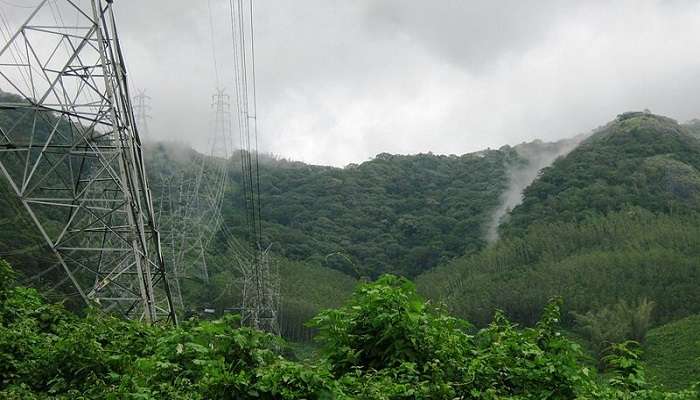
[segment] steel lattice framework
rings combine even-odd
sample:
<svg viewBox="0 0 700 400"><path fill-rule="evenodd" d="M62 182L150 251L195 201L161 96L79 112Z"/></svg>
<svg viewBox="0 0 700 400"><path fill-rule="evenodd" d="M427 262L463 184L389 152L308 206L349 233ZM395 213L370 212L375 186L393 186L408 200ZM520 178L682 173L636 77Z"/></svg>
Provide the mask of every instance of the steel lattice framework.
<svg viewBox="0 0 700 400"><path fill-rule="evenodd" d="M251 262L239 261L239 267L242 277L242 304L241 308L242 322L257 329L263 330L278 335L280 334L279 322L280 296L280 277L278 268L269 255L270 247L256 253Z"/></svg>
<svg viewBox="0 0 700 400"><path fill-rule="evenodd" d="M137 95L133 99L133 103L136 126L138 127L141 139L145 141L151 140L148 121L152 118L150 115L151 107L149 103L151 99L143 90L139 90Z"/></svg>
<svg viewBox="0 0 700 400"><path fill-rule="evenodd" d="M181 283L183 279L194 280L209 284L209 276L206 251L210 242L221 226L221 211L227 182L231 151L231 122L230 101L224 90L220 89L212 97L212 107L214 111L214 118L209 137L209 151L207 155L191 151L187 157L188 161L177 167L163 172L160 176L159 184L162 195L158 208L159 224L162 228L164 251L165 256L172 268L173 297L178 307L184 311L187 307L187 301L183 297Z"/></svg>
<svg viewBox="0 0 700 400"><path fill-rule="evenodd" d="M81 7L71 0L43 0L0 52L0 87L19 96L16 101L3 101L0 106L12 118L0 118L0 172L6 179L79 294L87 304L97 304L104 309L148 322L165 321L176 322L152 201L145 170L141 142L136 128L123 59L111 0L89 0ZM55 9L59 5L77 16L75 25L66 25L56 18Z"/></svg>

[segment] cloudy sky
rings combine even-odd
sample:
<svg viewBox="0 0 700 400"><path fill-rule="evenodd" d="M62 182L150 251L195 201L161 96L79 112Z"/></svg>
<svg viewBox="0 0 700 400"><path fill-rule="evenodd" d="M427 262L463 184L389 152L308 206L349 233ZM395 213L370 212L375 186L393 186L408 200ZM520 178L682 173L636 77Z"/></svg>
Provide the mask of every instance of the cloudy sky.
<svg viewBox="0 0 700 400"><path fill-rule="evenodd" d="M700 115L700 1L690 0L532 0L458 1L454 0L254 0L257 84L261 150L298 160L339 166L364 161L381 152L400 153L428 152L458 154L536 139L552 140L572 136L604 124L623 111L646 109L684 121ZM152 98L151 135L158 139L183 140L203 149L212 117L210 104L215 85L212 45L216 52L221 85L234 90L228 0L116 0L115 6L133 86L146 90ZM2 0L0 7L10 11L9 3L30 4L36 0ZM212 11L213 39L210 29L209 7Z"/></svg>

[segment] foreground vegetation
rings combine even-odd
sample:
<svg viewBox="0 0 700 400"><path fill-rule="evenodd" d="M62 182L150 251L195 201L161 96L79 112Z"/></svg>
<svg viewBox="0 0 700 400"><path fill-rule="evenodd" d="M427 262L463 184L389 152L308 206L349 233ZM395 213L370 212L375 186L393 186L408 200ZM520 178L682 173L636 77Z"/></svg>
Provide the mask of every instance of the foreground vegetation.
<svg viewBox="0 0 700 400"><path fill-rule="evenodd" d="M533 328L519 329L498 312L489 326L478 331L418 297L410 281L386 275L374 283L362 285L345 306L320 313L311 324L317 328L322 351L320 357L300 361L282 357L284 345L278 338L238 326L235 317L214 321L188 321L178 328L150 326L93 313L81 318L66 311L59 305L45 303L35 290L13 285L9 265L0 262L0 398L12 399L422 399L700 399L697 388L669 394L648 385L633 343L613 345L606 358L609 378L603 379L581 361L581 348L559 334L559 302L549 302L539 322Z"/></svg>

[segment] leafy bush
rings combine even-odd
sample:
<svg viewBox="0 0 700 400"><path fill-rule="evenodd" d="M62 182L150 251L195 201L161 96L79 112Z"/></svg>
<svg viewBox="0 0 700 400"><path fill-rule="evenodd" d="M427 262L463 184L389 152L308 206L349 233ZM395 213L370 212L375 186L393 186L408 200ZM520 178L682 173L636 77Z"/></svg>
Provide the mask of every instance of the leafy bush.
<svg viewBox="0 0 700 400"><path fill-rule="evenodd" d="M590 311L584 314L574 313L579 328L591 344L597 356L602 357L604 351L611 345L632 340L638 342L642 341L650 327L652 314L655 303L642 298L635 306L623 299L613 306L607 306L594 312Z"/></svg>
<svg viewBox="0 0 700 400"><path fill-rule="evenodd" d="M4 293L7 289L11 287L14 277L14 273L8 263L1 259L0 260L0 293Z"/></svg>
<svg viewBox="0 0 700 400"><path fill-rule="evenodd" d="M465 355L470 338L462 331L467 328L467 324L448 316L440 310L433 310L418 296L412 283L404 278L389 275L381 277L376 283L362 285L355 293L347 305L338 309L323 311L310 323L319 330L317 338L323 345L325 354L334 367L336 373L346 373L356 368L377 370L398 367L407 362L424 366L436 361L444 369L448 366L456 368L450 361L462 359Z"/></svg>
<svg viewBox="0 0 700 400"><path fill-rule="evenodd" d="M300 362L285 360L280 353L283 344L279 338L246 328L236 328L238 321L233 317L207 322L189 321L176 328L152 326L93 313L79 319L56 305L46 304L34 290L19 287L3 289L5 296L0 305L0 399L339 399L393 400L402 399L599 399L603 400L660 399L690 400L699 398L696 390L668 394L654 389L646 382L637 351L622 343L606 360L613 370L607 384L580 361L580 347L559 334L560 300L550 301L536 327L520 329L498 312L489 326L471 334L469 324L447 315L443 309L424 302L408 280L387 275L374 283L362 285L347 304L338 309L323 312L312 322L318 329L325 356L319 359Z"/></svg>

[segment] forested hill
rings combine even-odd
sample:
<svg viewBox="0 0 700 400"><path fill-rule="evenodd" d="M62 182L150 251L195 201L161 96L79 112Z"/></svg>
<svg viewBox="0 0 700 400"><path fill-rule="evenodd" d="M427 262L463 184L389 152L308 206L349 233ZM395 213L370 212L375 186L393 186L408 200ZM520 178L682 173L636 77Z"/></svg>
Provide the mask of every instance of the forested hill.
<svg viewBox="0 0 700 400"><path fill-rule="evenodd" d="M339 168L311 165L261 156L261 183L265 240L276 245L272 248L283 257L335 269L355 277L376 277L387 271L411 277L464 254L471 254L485 247L488 239L493 239L499 218L519 201L519 193L536 175L539 169L570 148L574 142L567 140L554 143L537 141L461 155L392 155L383 153L366 162ZM0 251L25 272L30 265L39 264L43 251L34 251L40 244L21 212L16 212L17 201L1 179L0 226L28 226L17 233L0 234ZM186 167L203 156L185 146L168 144L146 146L147 167L158 208L165 195L159 185L160 180L178 174L193 174ZM246 236L240 187L240 163L235 155L231 161L231 181L223 212L227 226L240 238ZM0 118L13 119L11 111L0 111ZM0 93L2 99L19 100L11 94ZM39 133L47 133L49 128L39 127ZM33 271L43 268L37 265Z"/></svg>
<svg viewBox="0 0 700 400"><path fill-rule="evenodd" d="M462 155L394 155L383 153L369 161L340 168L324 167L264 158L260 168L264 227L268 241L281 244L277 248L286 258L314 262L352 275L374 277L389 272L411 277L458 256L473 253L485 247L488 233L507 200L504 196L512 186L529 184L539 169L573 146L576 141L566 140L555 143L535 142ZM225 206L227 226L244 228L238 191L234 189ZM530 171L523 176L513 179L513 171ZM240 182L240 173L233 177L235 183ZM244 230L237 230L238 235L245 236Z"/></svg>
<svg viewBox="0 0 700 400"><path fill-rule="evenodd" d="M484 231L489 216L499 204L499 197L508 184L507 165L518 160L515 151L488 150L461 156L443 156L428 154L409 156L380 154L370 161L341 168L324 167L284 162L266 162L261 165L262 202L265 233L270 241L282 244L279 249L287 258L316 262L352 275L375 277L382 273L390 272L413 276L453 257L482 248L485 244ZM241 227L240 200L233 195L225 206L228 226Z"/></svg>
<svg viewBox="0 0 700 400"><path fill-rule="evenodd" d="M514 208L501 227L502 239L481 252L462 257L418 277L417 281L424 294L446 302L450 310L462 317L479 325L491 322L490 310L500 309L517 321L528 325L536 322L542 305L557 295L564 299L564 324L585 340L594 354L602 359L609 344L631 339L643 342L648 329L700 313L700 267L700 141L693 136L692 126L681 125L667 118L646 113L626 113L596 132L570 153L543 170L539 178L525 190L522 204ZM654 349L655 362L664 354L667 363L685 362L672 349ZM686 369L683 383L700 379L700 373L690 374Z"/></svg>
<svg viewBox="0 0 700 400"><path fill-rule="evenodd" d="M525 190L522 203L513 209L509 221L500 228L505 233L521 232L534 223L582 221L595 215L602 215L634 206L638 206L650 211L668 213L684 213L700 210L700 142L692 134L697 131L697 123L683 126L668 118L647 113L626 113L594 134L575 150L542 171L541 177Z"/></svg>

